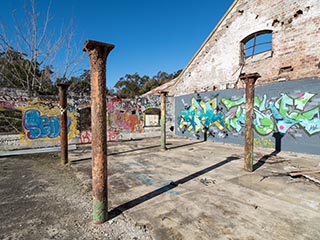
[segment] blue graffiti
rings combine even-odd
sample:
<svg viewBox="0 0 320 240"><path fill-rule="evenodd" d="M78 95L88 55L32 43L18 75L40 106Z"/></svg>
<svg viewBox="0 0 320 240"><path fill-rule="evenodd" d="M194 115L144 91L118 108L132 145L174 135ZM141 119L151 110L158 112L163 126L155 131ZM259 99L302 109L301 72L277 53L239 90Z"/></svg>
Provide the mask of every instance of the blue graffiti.
<svg viewBox="0 0 320 240"><path fill-rule="evenodd" d="M192 97L191 103L192 102L191 106L188 106L187 109L182 111L178 125L181 129L189 131L194 130L197 134L200 130L204 131L212 127L216 127L220 130L224 130L224 120L223 122L224 115L217 106L217 101L218 100L214 99L210 101L205 101L201 100L199 101Z"/></svg>
<svg viewBox="0 0 320 240"><path fill-rule="evenodd" d="M34 109L25 111L23 118L23 125L26 131L28 139L32 139L45 138L45 137L54 138L58 137L60 133L60 116L52 116L42 115L41 117L41 114L39 110L32 110ZM71 120L68 116L67 121L67 122L68 134L70 130Z"/></svg>

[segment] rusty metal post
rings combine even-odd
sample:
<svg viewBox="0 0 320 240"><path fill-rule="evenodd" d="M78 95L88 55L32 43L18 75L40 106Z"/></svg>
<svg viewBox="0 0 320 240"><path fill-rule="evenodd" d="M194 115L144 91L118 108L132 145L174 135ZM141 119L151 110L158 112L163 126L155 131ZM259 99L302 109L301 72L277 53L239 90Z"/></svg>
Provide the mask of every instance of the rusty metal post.
<svg viewBox="0 0 320 240"><path fill-rule="evenodd" d="M90 73L91 77L90 81L91 89L91 117L92 139L92 177L93 211L93 222L97 224L105 222L108 218L108 200L107 177L107 154L106 113L106 60L109 53L114 47L114 45L90 40L86 40L83 50L88 53L90 60Z"/></svg>
<svg viewBox="0 0 320 240"><path fill-rule="evenodd" d="M254 139L253 124L254 102L254 85L256 81L260 76L258 73L254 73L250 74L246 74L241 76L239 78L245 82L246 99L246 103L245 107L246 111L245 130L245 146L244 169L247 171L252 172L253 170L254 148Z"/></svg>
<svg viewBox="0 0 320 240"><path fill-rule="evenodd" d="M167 92L160 92L161 110L161 120L160 118L161 126L161 141L160 139L161 145L161 149L162 151L166 151L167 150L166 145L166 100Z"/></svg>
<svg viewBox="0 0 320 240"><path fill-rule="evenodd" d="M58 84L57 84L59 92L59 102L61 114L60 115L60 160L62 165L64 165L68 163L68 150L67 121L67 109L66 111L67 105L67 96L66 92L69 86L68 84L60 83Z"/></svg>

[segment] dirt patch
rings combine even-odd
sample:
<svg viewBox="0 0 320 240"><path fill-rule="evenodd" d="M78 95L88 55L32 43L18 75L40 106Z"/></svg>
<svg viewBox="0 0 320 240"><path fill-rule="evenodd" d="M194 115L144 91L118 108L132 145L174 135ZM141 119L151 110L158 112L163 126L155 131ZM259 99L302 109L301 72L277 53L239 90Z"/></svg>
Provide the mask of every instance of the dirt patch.
<svg viewBox="0 0 320 240"><path fill-rule="evenodd" d="M148 230L142 226L138 226L130 219L122 215L113 220L101 225L96 225L92 224L91 215L91 193L83 187L70 168L59 166L59 156L56 154L37 154L12 157L0 158L0 239L112 239L152 239L149 234Z"/></svg>

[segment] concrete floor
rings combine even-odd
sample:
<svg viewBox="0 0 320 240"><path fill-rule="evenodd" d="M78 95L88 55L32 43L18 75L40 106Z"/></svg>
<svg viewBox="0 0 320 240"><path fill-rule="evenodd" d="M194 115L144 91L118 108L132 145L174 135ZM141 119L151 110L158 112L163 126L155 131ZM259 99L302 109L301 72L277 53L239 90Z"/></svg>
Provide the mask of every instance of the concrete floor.
<svg viewBox="0 0 320 240"><path fill-rule="evenodd" d="M255 171L250 173L243 171L243 147L235 145L225 144L179 138L168 138L168 151L160 152L160 139L148 139L108 144L109 215L111 220L122 214L151 230L155 239L278 239L320 239L320 186L302 177L278 176L262 177L271 174L285 172L294 167L320 167L320 156L282 152L275 156L268 156L273 149L255 149ZM88 188L91 183L91 160L90 145L83 146L71 152L72 167L76 169L77 175Z"/></svg>

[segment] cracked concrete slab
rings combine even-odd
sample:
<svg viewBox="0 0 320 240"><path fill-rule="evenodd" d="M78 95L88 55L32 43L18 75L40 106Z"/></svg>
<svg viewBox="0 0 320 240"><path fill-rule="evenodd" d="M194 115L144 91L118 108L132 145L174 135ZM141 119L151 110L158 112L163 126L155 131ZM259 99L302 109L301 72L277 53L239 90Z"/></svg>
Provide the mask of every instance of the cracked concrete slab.
<svg viewBox="0 0 320 240"><path fill-rule="evenodd" d="M293 178L289 176L271 176L276 172L284 172L289 167L317 167L320 163L320 156L282 152L275 155L270 155L271 149L255 148L255 171L250 173L243 170L243 147L236 145L206 142L181 138L168 138L168 151L160 152L160 139L153 138L108 144L109 217L115 219L122 214L134 220L138 225L145 226L152 232L155 239L320 239L320 188L318 184L303 178ZM90 146L86 145L70 153L69 157L73 160L72 166L83 183L90 189L91 173L91 159ZM268 178L262 177L269 174Z"/></svg>

